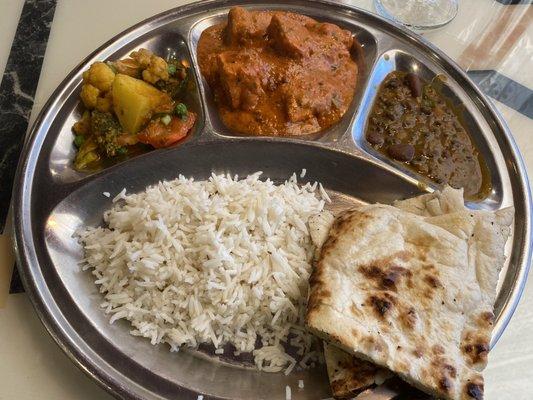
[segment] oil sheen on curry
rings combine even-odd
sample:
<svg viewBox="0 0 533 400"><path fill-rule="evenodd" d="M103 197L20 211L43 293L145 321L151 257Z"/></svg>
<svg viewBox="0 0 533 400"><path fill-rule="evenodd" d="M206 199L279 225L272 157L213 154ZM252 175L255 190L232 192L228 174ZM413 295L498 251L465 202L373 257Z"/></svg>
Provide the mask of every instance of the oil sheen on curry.
<svg viewBox="0 0 533 400"><path fill-rule="evenodd" d="M330 23L320 23L309 17L288 12L250 11L237 7L230 10L227 21L209 28L202 32L198 46L198 59L201 72L210 86L223 123L235 132L253 135L300 135L318 132L338 122L347 110L353 98L357 80L358 68L352 56L358 49L358 44L350 32Z"/></svg>
<svg viewBox="0 0 533 400"><path fill-rule="evenodd" d="M451 106L431 82L425 82L415 74L396 71L388 75L379 89L378 95L370 115L365 138L374 148L392 159L405 163L411 169L440 185L449 185L455 188L463 188L465 197L470 200L478 200L486 197L491 187L490 179L486 163L457 117Z"/></svg>

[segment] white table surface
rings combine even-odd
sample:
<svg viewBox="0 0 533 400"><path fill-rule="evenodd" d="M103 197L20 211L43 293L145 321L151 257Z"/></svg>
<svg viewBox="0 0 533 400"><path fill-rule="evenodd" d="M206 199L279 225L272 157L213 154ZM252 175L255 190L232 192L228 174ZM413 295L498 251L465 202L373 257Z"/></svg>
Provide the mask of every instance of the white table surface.
<svg viewBox="0 0 533 400"><path fill-rule="evenodd" d="M111 399L107 393L70 362L49 336L40 323L26 295L22 293L10 295L4 308L0 308L0 400L6 400ZM37 91L31 119L33 120L53 90L71 69L90 52L114 35L149 16L184 3L176 0L119 0L107 1L59 0L57 6ZM486 371L486 400L520 400L533 399L533 283L530 279L514 317L496 347L491 351L489 364ZM480 36L480 31L496 21L504 6L490 0L462 0L458 17L444 29L426 34L427 38L439 46L465 68L478 68L479 59L465 51ZM530 26L518 38L514 38L512 51L504 58L483 60L485 67L497 70L528 87L533 89L533 19L527 21ZM523 154L529 173L533 177L533 120L500 103L494 102L508 123ZM0 0L0 77L3 72L24 0ZM370 0L354 0L346 2L372 10ZM6 251L0 255L0 268L6 268L9 258ZM524 8L516 12L524 14ZM531 5L526 13L531 14Z"/></svg>

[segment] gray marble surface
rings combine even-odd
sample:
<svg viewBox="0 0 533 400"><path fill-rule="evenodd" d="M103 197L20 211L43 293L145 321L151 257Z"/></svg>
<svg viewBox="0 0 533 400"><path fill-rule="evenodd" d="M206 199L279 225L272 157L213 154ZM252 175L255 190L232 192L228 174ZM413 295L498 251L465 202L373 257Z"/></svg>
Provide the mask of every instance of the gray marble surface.
<svg viewBox="0 0 533 400"><path fill-rule="evenodd" d="M20 152L25 136L44 57L56 5L56 0L27 0L23 7L20 20L15 35L0 86L0 232L3 230L8 212L13 180Z"/></svg>

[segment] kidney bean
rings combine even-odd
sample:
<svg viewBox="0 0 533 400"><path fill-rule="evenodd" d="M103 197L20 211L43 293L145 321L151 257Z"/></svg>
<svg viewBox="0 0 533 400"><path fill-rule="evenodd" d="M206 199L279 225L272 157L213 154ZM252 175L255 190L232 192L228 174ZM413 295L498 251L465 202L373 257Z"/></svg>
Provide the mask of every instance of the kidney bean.
<svg viewBox="0 0 533 400"><path fill-rule="evenodd" d="M412 160L415 154L415 150L413 146L409 144L400 143L396 144L390 146L387 150L389 155L396 160L404 162L408 162Z"/></svg>
<svg viewBox="0 0 533 400"><path fill-rule="evenodd" d="M411 73L409 73L405 76L406 82L410 90L413 97L420 97L422 94L422 84L420 79L417 74Z"/></svg>

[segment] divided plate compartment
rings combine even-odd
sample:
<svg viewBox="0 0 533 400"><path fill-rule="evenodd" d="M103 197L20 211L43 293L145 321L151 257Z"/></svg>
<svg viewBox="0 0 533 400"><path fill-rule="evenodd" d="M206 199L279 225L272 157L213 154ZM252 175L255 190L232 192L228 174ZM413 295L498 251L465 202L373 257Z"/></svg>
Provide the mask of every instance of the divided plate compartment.
<svg viewBox="0 0 533 400"><path fill-rule="evenodd" d="M311 10L305 7L299 6L298 2L292 2L290 6L284 5L247 5L248 10L285 10L289 7L291 11L304 14L320 21L332 23L350 31L354 36L361 46L361 52L354 52L354 58L358 65L357 87L352 101L347 111L338 123L325 130L312 134L283 137L303 141L333 142L342 138L352 122L361 101L362 91L359 89L367 84L369 74L377 57L377 44L376 37L361 25L346 21L334 13L325 15L319 9ZM217 135L225 137L250 137L233 131L224 125L219 116L210 87L201 75L196 57L198 42L203 31L212 26L224 22L227 18L227 14L230 7L215 10L197 21L191 26L188 43L194 63L195 70L201 84L201 91L204 98L212 132Z"/></svg>
<svg viewBox="0 0 533 400"><path fill-rule="evenodd" d="M389 165L418 180L420 184L434 190L442 189L442 186L408 168L404 163L393 160L374 149L368 142L365 137L369 121L369 117L375 104L381 86L388 74L396 71L416 74L425 82L432 82L437 89L448 101L475 145L483 156L490 172L491 190L487 196L475 202L471 202L469 206L473 208L492 209L501 209L504 189L498 168L497 159L501 162L501 155L495 153L490 144L492 132L485 122L475 116L475 106L469 98L465 96L460 86L442 71L435 67L431 68L429 63L424 63L407 52L393 48L381 54L374 67L364 94L361 106L352 131L353 137L358 146L378 160Z"/></svg>
<svg viewBox="0 0 533 400"><path fill-rule="evenodd" d="M74 123L80 119L83 111L79 96L82 85L82 73L91 64L96 61L113 61L127 57L131 52L142 48L146 48L163 57L171 56L192 62L185 38L173 24L168 24L135 39L116 49L101 52L98 56L82 63L76 70L70 85L64 90L63 96L65 100L49 128L49 133L43 146L47 148L52 147L49 159L50 178L59 183L71 183L105 171L99 171L79 172L74 169L73 162L76 152L73 142L74 136L72 130ZM197 77L192 73L190 84L190 89L183 101L187 104L189 109L197 114L197 121L192 131L181 143L194 140L203 129L205 124L203 109L197 82Z"/></svg>
<svg viewBox="0 0 533 400"><path fill-rule="evenodd" d="M463 105L463 118L473 139L485 156L492 173L493 192L484 201L470 205L476 208L498 209L510 205L516 206L515 233L508 246L509 262L502 274L496 308L497 319L493 344L501 334L515 307L524 284L530 257L530 193L524 168L511 136L491 105L452 62L417 36L364 11L321 0L267 3L211 0L174 9L143 22L114 38L92 54L69 75L52 96L35 123L21 158L14 195L15 238L23 282L41 319L53 337L74 362L117 397L141 399L196 399L199 393L206 399L285 399L285 385L292 386L292 399L318 399L330 397L325 366L305 371L293 371L289 376L259 372L246 363L213 355L209 350L170 352L167 344L152 346L147 339L130 336L128 321L117 321L112 326L100 306L103 299L89 271L81 271L82 248L74 236L76 230L85 226L102 225L102 213L112 206L112 198L124 188L130 193L142 191L147 186L183 175L205 180L212 172L237 174L241 177L259 170L278 183L305 168L307 173L301 183L320 181L334 200L331 208L337 211L362 202L387 203L435 189L434 185L399 164L383 157L366 144L364 137L366 122L379 86L388 72L395 70L419 72L428 81L435 75L446 75L445 90L454 103ZM302 13L322 21L333 22L353 32L364 48L357 88L351 107L339 123L324 132L303 137L252 137L234 134L222 125L205 80L200 76L196 61L196 46L202 30L224 19L229 7L240 4L255 9L278 9ZM80 117L79 98L82 72L94 61L119 59L144 46L161 55L173 52L191 62L195 86L186 102L198 115L198 121L191 135L176 147L151 151L94 173L78 173L71 167L75 151L72 142L71 126ZM298 389L298 379L304 379L305 389Z"/></svg>

